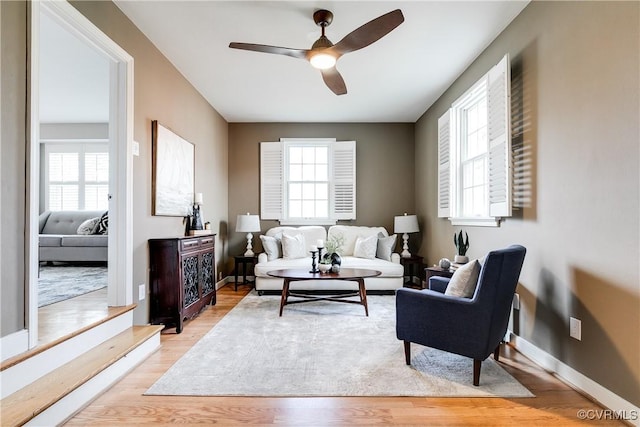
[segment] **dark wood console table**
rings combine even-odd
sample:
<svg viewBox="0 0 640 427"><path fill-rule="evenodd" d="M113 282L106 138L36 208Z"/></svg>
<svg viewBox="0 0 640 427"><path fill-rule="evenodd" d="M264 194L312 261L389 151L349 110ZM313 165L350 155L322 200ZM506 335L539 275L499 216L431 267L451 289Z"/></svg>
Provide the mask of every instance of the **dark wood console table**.
<svg viewBox="0 0 640 427"><path fill-rule="evenodd" d="M210 235L153 239L149 239L150 271L150 323L176 327L176 333L182 333L184 319L195 317L207 304L216 304L215 277L215 234Z"/></svg>

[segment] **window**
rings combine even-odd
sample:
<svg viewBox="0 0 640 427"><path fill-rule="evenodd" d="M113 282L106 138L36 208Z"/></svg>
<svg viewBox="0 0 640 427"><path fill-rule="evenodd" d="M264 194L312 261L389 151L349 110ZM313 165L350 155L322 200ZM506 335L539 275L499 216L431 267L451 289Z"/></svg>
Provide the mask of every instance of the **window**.
<svg viewBox="0 0 640 427"><path fill-rule="evenodd" d="M109 156L107 144L79 143L46 143L45 148L45 204L47 210L104 210L108 209Z"/></svg>
<svg viewBox="0 0 640 427"><path fill-rule="evenodd" d="M337 141L333 139L283 139L278 142L261 142L261 219L277 219L283 224L331 224L340 219L355 219L355 141Z"/></svg>
<svg viewBox="0 0 640 427"><path fill-rule="evenodd" d="M502 60L477 82L461 97L453 103L451 107L438 121L438 217L448 217L454 225L478 225L497 226L502 218L511 215L511 160L510 131L510 86L509 59L506 55Z"/></svg>

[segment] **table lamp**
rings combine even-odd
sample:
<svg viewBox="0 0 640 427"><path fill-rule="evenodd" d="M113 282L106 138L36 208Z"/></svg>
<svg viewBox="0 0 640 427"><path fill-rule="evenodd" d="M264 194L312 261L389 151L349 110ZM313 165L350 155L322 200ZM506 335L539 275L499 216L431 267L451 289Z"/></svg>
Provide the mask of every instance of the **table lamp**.
<svg viewBox="0 0 640 427"><path fill-rule="evenodd" d="M253 236L252 232L260 232L260 220L259 215L251 215L248 213L245 215L238 215L236 225L236 232L247 232L247 249L243 256L254 256L254 252L252 250L252 240Z"/></svg>
<svg viewBox="0 0 640 427"><path fill-rule="evenodd" d="M419 228L417 219L417 215L408 215L405 212L403 216L394 216L394 233L402 233L403 241L403 250L401 254L402 257L407 258L411 256L411 255L408 249L408 233L418 232Z"/></svg>

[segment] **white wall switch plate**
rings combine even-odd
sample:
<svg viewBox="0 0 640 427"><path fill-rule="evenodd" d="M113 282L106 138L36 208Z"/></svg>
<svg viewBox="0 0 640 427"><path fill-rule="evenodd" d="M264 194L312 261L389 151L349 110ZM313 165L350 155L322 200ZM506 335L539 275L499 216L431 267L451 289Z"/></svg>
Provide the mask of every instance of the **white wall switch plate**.
<svg viewBox="0 0 640 427"><path fill-rule="evenodd" d="M578 340L581 340L581 322L580 320L576 318L570 317L570 336Z"/></svg>
<svg viewBox="0 0 640 427"><path fill-rule="evenodd" d="M138 300L141 301L145 299L146 297L146 286L144 283L139 285L139 293Z"/></svg>
<svg viewBox="0 0 640 427"><path fill-rule="evenodd" d="M132 148L132 152L134 156L139 156L140 154L140 145L137 141L133 141Z"/></svg>

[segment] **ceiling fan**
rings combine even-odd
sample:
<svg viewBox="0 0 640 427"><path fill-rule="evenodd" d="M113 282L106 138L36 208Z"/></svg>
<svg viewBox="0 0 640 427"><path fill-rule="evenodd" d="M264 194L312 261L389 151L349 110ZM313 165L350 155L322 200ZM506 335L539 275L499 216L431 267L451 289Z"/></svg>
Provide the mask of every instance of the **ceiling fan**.
<svg viewBox="0 0 640 427"><path fill-rule="evenodd" d="M370 21L351 32L335 45L325 36L325 28L330 25L333 19L333 13L327 10L322 9L314 12L313 17L314 21L322 30L321 37L313 43L311 49L300 49L245 43L232 42L229 46L231 48L290 56L296 58L308 60L312 66L320 70L325 84L337 95L342 95L347 93L345 82L336 68L336 61L343 55L363 48L375 42L389 33L404 21L404 17L400 9L389 12Z"/></svg>

